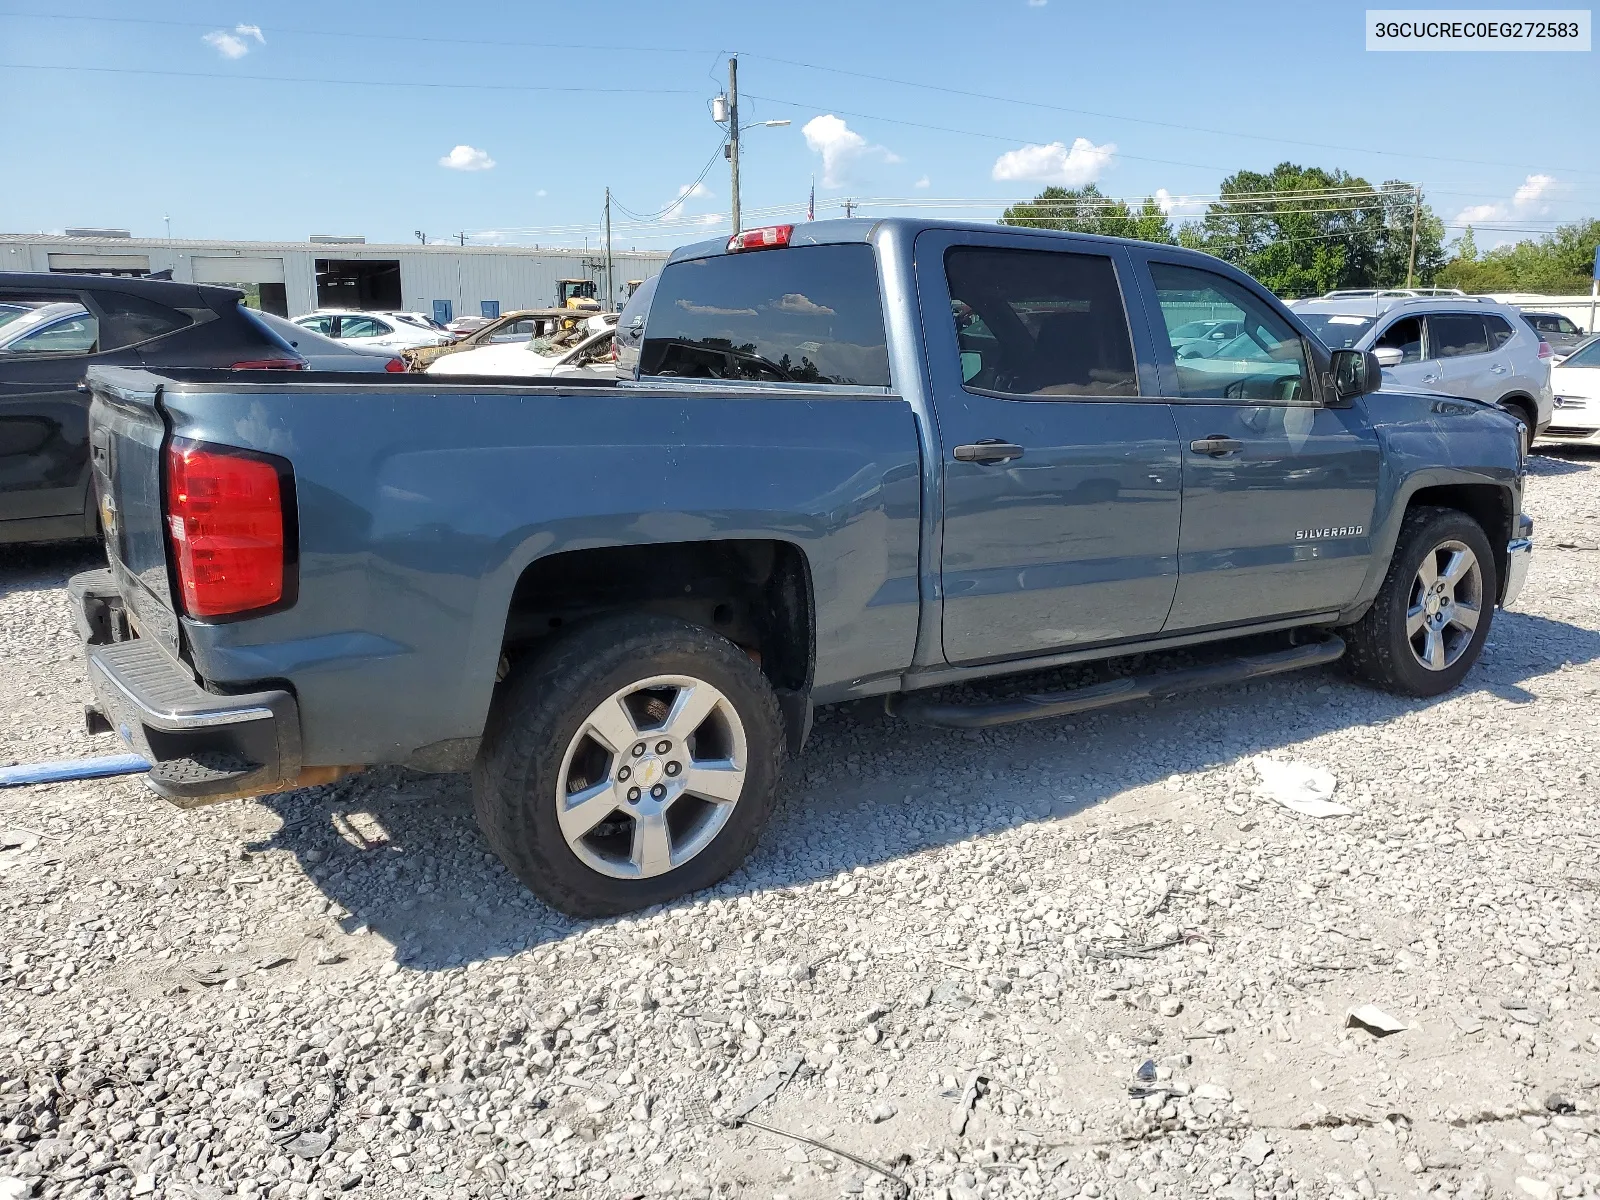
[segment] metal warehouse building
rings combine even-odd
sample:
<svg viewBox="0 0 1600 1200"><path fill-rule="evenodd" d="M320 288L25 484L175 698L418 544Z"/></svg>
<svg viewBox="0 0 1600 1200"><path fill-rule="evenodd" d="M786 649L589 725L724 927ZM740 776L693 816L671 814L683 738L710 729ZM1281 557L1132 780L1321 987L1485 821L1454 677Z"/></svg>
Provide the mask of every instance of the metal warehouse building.
<svg viewBox="0 0 1600 1200"><path fill-rule="evenodd" d="M356 238L314 236L306 242L239 242L134 238L115 230L69 230L66 235L0 234L0 271L112 274L142 276L168 271L175 281L229 285L245 290L250 305L291 317L322 307L421 311L443 320L553 305L558 278L594 279L604 303L606 286L604 254L594 251L439 244L376 245ZM658 274L668 255L655 250L613 252L614 307L627 296L626 283Z"/></svg>

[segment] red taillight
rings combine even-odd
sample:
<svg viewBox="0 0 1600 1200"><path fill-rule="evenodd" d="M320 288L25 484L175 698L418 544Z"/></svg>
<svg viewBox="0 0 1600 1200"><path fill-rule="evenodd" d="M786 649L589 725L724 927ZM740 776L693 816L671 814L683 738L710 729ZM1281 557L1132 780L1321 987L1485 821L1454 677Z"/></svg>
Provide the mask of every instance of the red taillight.
<svg viewBox="0 0 1600 1200"><path fill-rule="evenodd" d="M391 373L402 373L408 370L405 360L399 358L391 358L385 363L384 370Z"/></svg>
<svg viewBox="0 0 1600 1200"><path fill-rule="evenodd" d="M728 241L726 247L727 253L777 247L789 246L794 226L787 224L746 230L732 236Z"/></svg>
<svg viewBox="0 0 1600 1200"><path fill-rule="evenodd" d="M1551 357L1553 353L1552 349L1548 342L1541 338L1539 342L1538 353L1538 358L1543 359Z"/></svg>
<svg viewBox="0 0 1600 1200"><path fill-rule="evenodd" d="M291 549L286 529L286 468L239 451L177 441L167 451L167 520L184 610L192 617L206 618L232 615L273 606L288 598L287 568Z"/></svg>
<svg viewBox="0 0 1600 1200"><path fill-rule="evenodd" d="M262 359L237 361L231 365L232 369L239 370L302 370L306 367L304 361L296 358L267 358Z"/></svg>

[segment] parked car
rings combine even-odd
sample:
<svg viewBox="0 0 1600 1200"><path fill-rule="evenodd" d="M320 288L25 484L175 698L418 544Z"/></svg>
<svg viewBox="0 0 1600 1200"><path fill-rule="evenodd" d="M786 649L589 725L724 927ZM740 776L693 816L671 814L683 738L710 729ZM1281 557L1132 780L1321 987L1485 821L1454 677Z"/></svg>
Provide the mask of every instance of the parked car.
<svg viewBox="0 0 1600 1200"><path fill-rule="evenodd" d="M398 351L414 347L450 345L456 339L447 332L420 322L418 314L384 313L349 310L319 310L293 319L293 323L334 340L371 349Z"/></svg>
<svg viewBox="0 0 1600 1200"><path fill-rule="evenodd" d="M449 344L419 347L405 351L413 370L420 370L442 357L492 345L523 344L535 337L547 335L561 328L570 328L585 318L585 314L568 309L531 309L509 312L474 332Z"/></svg>
<svg viewBox="0 0 1600 1200"><path fill-rule="evenodd" d="M445 324L445 330L459 337L464 337L479 330L492 323L496 318L477 316L463 316L455 319Z"/></svg>
<svg viewBox="0 0 1600 1200"><path fill-rule="evenodd" d="M492 345L442 357L425 369L433 375L502 376L525 378L557 378L575 376L609 379L616 377L616 368L612 357L613 329L608 327L598 333L576 329L569 341L554 344L548 339L535 339L519 344Z"/></svg>
<svg viewBox="0 0 1600 1200"><path fill-rule="evenodd" d="M1359 679L1402 695L1436 696L1463 681L1490 634L1495 606L1515 601L1530 563L1532 523L1521 514L1525 462L1514 419L1492 404L1375 388L1382 374L1371 352L1325 349L1269 291L1219 260L1171 246L1029 229L893 219L764 227L678 250L663 269L648 316L637 381L507 385L407 374L360 388L202 372L94 370L98 482L120 513L108 569L73 580L97 712L153 764L147 784L183 805L322 783L374 762L472 772L476 812L489 844L535 893L571 913L612 913L661 902L720 880L750 852L774 810L784 760L804 744L814 706L884 696L901 718L958 729L1049 717L1344 659ZM950 683L1249 636L1255 643L1222 659L1070 691L996 699L930 692ZM1191 363L1165 337L1200 305L1240 323L1250 346Z"/></svg>
<svg viewBox="0 0 1600 1200"><path fill-rule="evenodd" d="M1329 349L1374 350L1384 369L1385 386L1477 399L1500 406L1523 421L1529 444L1551 422L1553 394L1550 385L1550 348L1513 307L1476 297L1377 296L1301 301L1292 309Z"/></svg>
<svg viewBox="0 0 1600 1200"><path fill-rule="evenodd" d="M1551 348L1556 357L1563 356L1586 337L1584 330L1569 318L1559 313L1539 311L1522 310L1521 315L1527 323Z"/></svg>
<svg viewBox="0 0 1600 1200"><path fill-rule="evenodd" d="M1600 443L1600 337L1590 336L1572 348L1552 369L1554 418L1551 423L1540 435L1543 440L1553 443Z"/></svg>
<svg viewBox="0 0 1600 1200"><path fill-rule="evenodd" d="M368 349L359 345L335 340L275 314L251 310L251 316L266 323L275 333L289 343L306 362L306 369L316 371L380 372L397 373L409 370L405 360L397 353L376 349Z"/></svg>
<svg viewBox="0 0 1600 1200"><path fill-rule="evenodd" d="M654 276L638 283L619 316L613 347L613 357L618 378L632 378L636 375L640 350L645 334L647 315L654 296L659 276Z"/></svg>
<svg viewBox="0 0 1600 1200"><path fill-rule="evenodd" d="M1242 331L1242 325L1236 321L1212 320L1198 320L1188 322L1170 331L1169 339L1175 350L1183 357L1196 357L1207 356L1218 347L1238 336Z"/></svg>
<svg viewBox="0 0 1600 1200"><path fill-rule="evenodd" d="M126 278L62 274L0 273L0 313L10 318L0 324L0 544L95 536L99 518L90 488L88 417L89 398L83 383L86 370L93 365L299 368L303 362L287 343L250 318L240 304L241 293L230 289Z"/></svg>

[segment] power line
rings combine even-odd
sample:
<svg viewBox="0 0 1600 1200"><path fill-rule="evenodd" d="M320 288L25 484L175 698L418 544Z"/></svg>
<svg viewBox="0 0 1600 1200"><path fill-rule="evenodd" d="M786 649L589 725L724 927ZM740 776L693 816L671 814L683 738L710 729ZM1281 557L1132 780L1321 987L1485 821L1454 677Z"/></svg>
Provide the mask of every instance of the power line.
<svg viewBox="0 0 1600 1200"><path fill-rule="evenodd" d="M682 89L584 87L580 86L432 82L400 80L358 80L316 77L259 75L228 72L187 72L141 68L107 67L79 65L0 63L0 69L70 72L179 78L385 88L474 91L635 95L700 95L697 91Z"/></svg>

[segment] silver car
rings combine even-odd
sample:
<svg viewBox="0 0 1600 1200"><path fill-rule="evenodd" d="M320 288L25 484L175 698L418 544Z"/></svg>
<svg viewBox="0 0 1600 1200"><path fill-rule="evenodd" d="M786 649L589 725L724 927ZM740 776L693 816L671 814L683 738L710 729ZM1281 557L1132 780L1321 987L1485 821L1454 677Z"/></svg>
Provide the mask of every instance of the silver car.
<svg viewBox="0 0 1600 1200"><path fill-rule="evenodd" d="M1498 405L1524 421L1528 444L1551 423L1553 408L1550 368L1551 349L1523 318L1519 310L1483 297L1377 295L1354 297L1326 297L1293 303L1292 310L1330 349L1349 348L1374 351L1384 369L1384 384L1397 390L1431 392L1476 399Z"/></svg>

